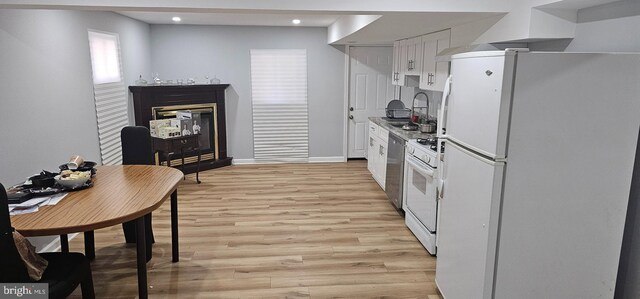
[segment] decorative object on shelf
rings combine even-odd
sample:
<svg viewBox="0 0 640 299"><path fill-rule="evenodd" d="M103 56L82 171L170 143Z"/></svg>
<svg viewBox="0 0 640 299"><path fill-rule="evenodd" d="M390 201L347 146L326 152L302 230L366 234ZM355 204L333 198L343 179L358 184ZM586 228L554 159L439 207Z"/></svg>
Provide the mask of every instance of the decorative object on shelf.
<svg viewBox="0 0 640 299"><path fill-rule="evenodd" d="M220 79L217 78L215 74L214 77L209 80L210 84L219 84L221 83Z"/></svg>
<svg viewBox="0 0 640 299"><path fill-rule="evenodd" d="M187 79L187 84L190 85L195 85L196 83L195 79L194 78L191 78Z"/></svg>
<svg viewBox="0 0 640 299"><path fill-rule="evenodd" d="M168 138L179 137L181 136L181 132L179 128L171 126L167 127L163 127L159 128L158 134L158 138L162 138L164 139Z"/></svg>
<svg viewBox="0 0 640 299"><path fill-rule="evenodd" d="M171 127L171 123L170 119L161 119L157 120L153 120L149 121L150 136L154 137L160 137L160 129L164 127Z"/></svg>
<svg viewBox="0 0 640 299"><path fill-rule="evenodd" d="M153 84L160 85L162 82L160 78L159 79L159 74L156 72L155 72L151 74L152 78Z"/></svg>
<svg viewBox="0 0 640 299"><path fill-rule="evenodd" d="M201 126L200 125L202 124L201 117L200 113L194 112L190 110L184 110L182 111L177 111L176 113L176 117L177 119L186 120L191 120L191 124L190 129L193 134L199 134L201 130Z"/></svg>
<svg viewBox="0 0 640 299"><path fill-rule="evenodd" d="M141 75L140 75L138 80L135 81L135 84L139 86L145 86L149 83L141 77L143 76Z"/></svg>

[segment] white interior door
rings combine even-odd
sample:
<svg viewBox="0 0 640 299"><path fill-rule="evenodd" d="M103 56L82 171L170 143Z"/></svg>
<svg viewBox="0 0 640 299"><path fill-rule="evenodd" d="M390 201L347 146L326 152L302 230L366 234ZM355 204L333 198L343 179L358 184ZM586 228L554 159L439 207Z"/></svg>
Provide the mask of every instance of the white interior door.
<svg viewBox="0 0 640 299"><path fill-rule="evenodd" d="M393 99L394 91L392 84L391 78L393 59L393 47L350 47L349 101L348 140L348 158L363 158L367 150L368 140L368 117L373 116L384 116L387 103Z"/></svg>

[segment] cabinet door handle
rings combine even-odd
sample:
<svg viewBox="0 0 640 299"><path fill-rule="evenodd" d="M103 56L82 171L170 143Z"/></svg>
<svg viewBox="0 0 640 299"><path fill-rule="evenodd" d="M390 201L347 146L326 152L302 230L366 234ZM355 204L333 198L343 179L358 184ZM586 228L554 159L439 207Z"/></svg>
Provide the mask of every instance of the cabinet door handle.
<svg viewBox="0 0 640 299"><path fill-rule="evenodd" d="M370 146L373 146L374 144L373 138L371 136L370 138Z"/></svg>

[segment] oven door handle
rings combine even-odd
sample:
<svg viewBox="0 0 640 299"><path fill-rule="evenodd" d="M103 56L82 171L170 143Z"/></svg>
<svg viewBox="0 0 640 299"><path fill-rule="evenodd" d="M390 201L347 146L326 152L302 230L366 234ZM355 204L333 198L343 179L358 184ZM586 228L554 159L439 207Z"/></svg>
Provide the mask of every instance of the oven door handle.
<svg viewBox="0 0 640 299"><path fill-rule="evenodd" d="M422 162L416 158L411 155L406 155L406 160L409 165L416 171L425 176L430 176L428 177L434 178L434 169L429 166L426 163Z"/></svg>

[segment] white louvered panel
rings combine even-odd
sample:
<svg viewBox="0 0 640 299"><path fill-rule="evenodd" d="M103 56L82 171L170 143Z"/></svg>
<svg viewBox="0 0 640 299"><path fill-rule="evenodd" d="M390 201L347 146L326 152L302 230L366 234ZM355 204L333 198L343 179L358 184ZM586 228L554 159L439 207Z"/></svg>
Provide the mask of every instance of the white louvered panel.
<svg viewBox="0 0 640 299"><path fill-rule="evenodd" d="M287 162L306 161L308 157L308 133L309 129L308 118L307 91L307 60L306 49L274 49L272 50L251 50L251 70L254 146L254 159L266 162Z"/></svg>
<svg viewBox="0 0 640 299"><path fill-rule="evenodd" d="M122 154L120 134L121 129L129 124L128 113L128 105L127 101L128 95L123 80L119 42L116 34L89 31L89 35L92 59L92 67L95 68L94 63L107 62L118 63L113 68L102 66L101 71L106 72L105 78L96 79L97 74L95 69L93 70L94 78L94 95L96 110L98 133L102 164L105 165L116 165L122 163ZM113 41L117 44L115 52L111 48L105 47L101 48L99 43ZM111 70L116 70L115 75ZM99 46L93 47L94 43Z"/></svg>
<svg viewBox="0 0 640 299"><path fill-rule="evenodd" d="M102 165L114 165L122 163L121 148L120 132L123 127L129 125L127 101L124 84L120 83L118 89L111 86L105 88L101 85L108 85L106 84L94 85L96 106L96 110L98 131L102 161Z"/></svg>

